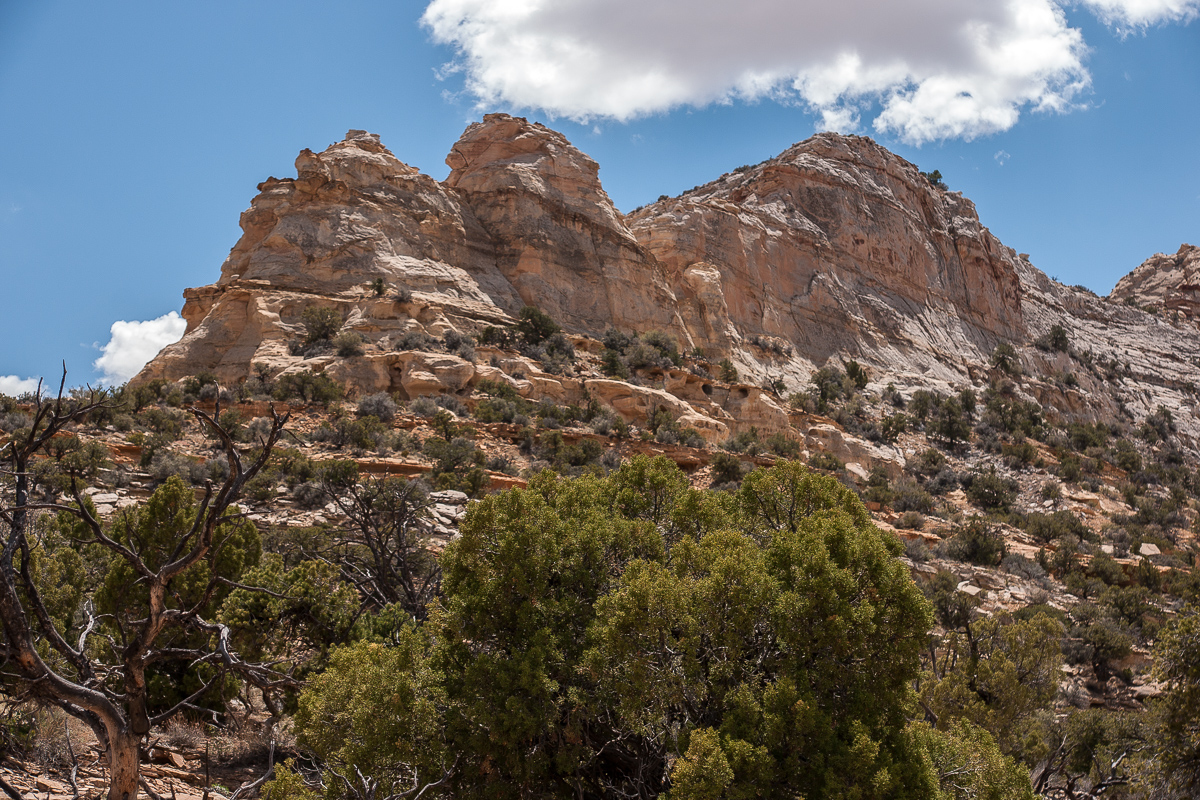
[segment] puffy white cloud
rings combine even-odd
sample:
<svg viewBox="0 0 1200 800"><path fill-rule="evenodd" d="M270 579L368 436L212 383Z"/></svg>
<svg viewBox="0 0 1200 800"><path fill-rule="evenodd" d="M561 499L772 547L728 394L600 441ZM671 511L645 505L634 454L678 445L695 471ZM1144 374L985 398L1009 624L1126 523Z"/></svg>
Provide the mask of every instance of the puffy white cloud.
<svg viewBox="0 0 1200 800"><path fill-rule="evenodd" d="M863 125L862 115L877 112L872 127L913 143L953 137L971 138L1012 127L1024 109L1065 110L1090 83L1084 63L1088 50L1079 31L1069 26L1059 0L841 0L837 3L796 0L591 0L431 0L421 20L436 41L456 48L458 59L449 72L464 74L467 88L484 107L505 103L580 120L596 117L626 120L683 105L769 98L802 104L818 114L826 128L849 130ZM1082 0L1098 14L1115 23L1185 20L1200 0Z"/></svg>
<svg viewBox="0 0 1200 800"><path fill-rule="evenodd" d="M14 375L8 375L4 376L0 376L0 393L11 397L15 397L27 393L31 393L37 390L39 381L37 378L19 378Z"/></svg>
<svg viewBox="0 0 1200 800"><path fill-rule="evenodd" d="M186 323L177 312L173 311L156 319L144 321L117 321L112 324L110 341L101 348L104 354L93 363L93 367L102 373L101 382L105 384L120 384L130 379L164 347L180 340L186 328Z"/></svg>

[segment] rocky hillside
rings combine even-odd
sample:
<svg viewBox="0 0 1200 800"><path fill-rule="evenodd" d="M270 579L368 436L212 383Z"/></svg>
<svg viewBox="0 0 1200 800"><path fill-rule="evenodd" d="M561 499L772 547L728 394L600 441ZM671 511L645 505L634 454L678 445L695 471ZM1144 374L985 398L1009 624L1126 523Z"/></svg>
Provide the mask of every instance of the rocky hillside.
<svg viewBox="0 0 1200 800"><path fill-rule="evenodd" d="M1161 405L1173 411L1183 444L1194 449L1200 432L1194 409L1200 374L1194 327L1052 281L983 227L970 200L929 181L911 164L866 138L821 133L756 166L743 167L683 194L622 216L600 186L597 164L552 130L508 115L490 115L467 129L446 160L453 172L441 183L396 159L373 135L357 130L319 154L304 150L297 159L297 179L267 179L241 219L242 234L213 285L185 291L187 334L147 366L136 382L213 372L224 384L307 371L324 373L364 394L386 390L407 399L424 394L464 393L484 379L506 381L526 397L573 402L595 395L633 423L662 405L713 441L751 427L795 437L783 397L807 387L816 369L859 362L875 392L892 383L905 396L920 387L949 391L988 382L988 360L999 343L1011 344L1030 378L1019 391L1063 419L1140 423ZM697 361L666 370L655 387L594 379L570 367L551 369L494 354L487 364L413 344L451 332L478 338L486 326L503 327L527 304L542 309L574 336L574 345L597 354L604 331L665 332ZM314 307L331 308L344 330L363 339L353 358L302 346L304 312ZM1120 300L1170 284L1176 296L1197 251L1184 248L1170 267L1143 265L1113 293ZM1058 328L1068 335L1062 347L1043 346ZM712 366L724 358L732 368L723 381Z"/></svg>

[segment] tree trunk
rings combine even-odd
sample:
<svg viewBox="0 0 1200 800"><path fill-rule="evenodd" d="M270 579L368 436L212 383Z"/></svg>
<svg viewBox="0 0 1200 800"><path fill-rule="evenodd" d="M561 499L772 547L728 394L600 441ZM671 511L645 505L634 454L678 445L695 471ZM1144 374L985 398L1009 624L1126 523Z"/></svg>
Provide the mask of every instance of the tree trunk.
<svg viewBox="0 0 1200 800"><path fill-rule="evenodd" d="M122 730L118 732L109 731L108 740L109 783L108 800L136 800L138 795L139 777L139 758L138 737L128 730Z"/></svg>

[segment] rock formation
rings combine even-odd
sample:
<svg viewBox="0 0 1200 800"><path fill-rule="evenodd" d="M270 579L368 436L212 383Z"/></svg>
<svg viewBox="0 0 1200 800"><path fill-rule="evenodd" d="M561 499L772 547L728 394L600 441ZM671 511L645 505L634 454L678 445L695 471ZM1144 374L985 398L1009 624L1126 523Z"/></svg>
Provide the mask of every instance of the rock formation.
<svg viewBox="0 0 1200 800"><path fill-rule="evenodd" d="M1169 315L1175 315L1194 321L1200 319L1200 248L1184 243L1174 255L1156 254L1118 281L1109 297L1114 300L1142 308L1151 308Z"/></svg>
<svg viewBox="0 0 1200 800"><path fill-rule="evenodd" d="M499 113L469 127L446 159L452 173L441 183L398 160L374 135L357 130L319 154L305 149L296 160L296 179L267 179L241 219L242 234L213 285L185 291L185 338L164 350L135 380L181 378L207 369L226 383L298 370L323 371L364 393L385 390L406 396L466 390L483 378L507 381L526 395L573 402L590 392L630 419L664 406L714 440L751 425L801 438L779 397L756 387L770 381L798 391L816 368L859 360L876 386L959 388L987 380L987 359L998 342L1011 341L1045 375L1079 374L1069 382L1049 380L1033 386L1033 397L1063 414L1088 419L1145 416L1161 403L1179 411L1185 435L1195 437L1196 330L1052 281L983 227L970 200L932 184L911 164L866 138L820 133L771 159L622 216L600 186L597 164L553 130ZM506 324L526 304L544 309L584 346L607 329L668 332L688 351L731 360L745 382L739 387L669 369L658 388L547 373L535 362L494 351L473 362L454 355L418 351L405 334L478 333L483 326ZM1175 257L1157 256L1119 284L1113 298L1179 305L1195 283L1197 248L1184 248ZM295 355L304 308L315 305L336 308L348 329L365 337L365 353L351 358ZM1119 379L1030 345L1056 323L1070 331L1076 352L1121 367ZM372 290L377 279L400 292Z"/></svg>

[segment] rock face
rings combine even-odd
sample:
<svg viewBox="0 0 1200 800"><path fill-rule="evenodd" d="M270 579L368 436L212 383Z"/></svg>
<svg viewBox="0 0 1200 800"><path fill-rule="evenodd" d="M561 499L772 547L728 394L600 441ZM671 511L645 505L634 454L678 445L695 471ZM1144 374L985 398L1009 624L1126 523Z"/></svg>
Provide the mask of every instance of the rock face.
<svg viewBox="0 0 1200 800"><path fill-rule="evenodd" d="M1185 433L1197 435L1191 387L1200 383L1195 330L1051 281L982 226L971 201L930 183L913 165L866 138L820 133L773 158L622 216L599 183L597 164L553 130L508 115L490 115L467 129L446 160L452 173L441 183L396 159L373 134L357 131L318 154L305 149L296 160L296 179L267 179L241 219L243 234L222 266L218 283L184 292L187 334L165 350L134 380L177 379L207 369L226 383L298 370L323 371L364 393L385 390L405 396L466 390L483 378L507 380L525 395L572 403L594 390L630 419L666 405L712 440L750 425L800 438L780 402L754 386L781 380L787 392L802 389L816 368L854 358L865 366L874 386L957 388L985 381L988 357L998 342L1009 341L1046 375L1080 371L1029 345L1057 323L1071 331L1074 349L1122 366L1120 379L1094 371L1067 385L1034 385L1031 396L1069 416L1096 419L1127 413L1139 419L1160 404L1183 411ZM747 385L739 389L683 372L665 374L656 389L546 374L536 363L493 352L487 365L450 355L417 352L412 334L438 337L508 322L527 303L545 310L572 335L598 337L607 329L668 332L689 352L698 347L713 361L729 357ZM1112 297L1184 310L1197 282L1198 250L1184 246L1176 256L1156 256L1119 284ZM361 356L295 355L303 310L314 305L334 308L366 344ZM378 296L370 285L379 278L392 289Z"/></svg>
<svg viewBox="0 0 1200 800"><path fill-rule="evenodd" d="M963 377L969 364L981 362L999 340L1023 339L1025 329L1015 255L981 226L972 203L958 194L937 189L911 164L865 138L825 133L814 137L761 164L742 168L675 198L654 203L630 216L633 233L667 269L690 341L732 356L746 372L802 376L833 357L850 357L916 377L932 373L949 380ZM801 359L783 363L769 353L771 342L792 346ZM754 345L755 336L768 344L768 348Z"/></svg>
<svg viewBox="0 0 1200 800"><path fill-rule="evenodd" d="M1119 281L1108 297L1112 299L1142 308L1151 308L1170 314L1175 314L1193 321L1200 319L1200 248L1184 243L1174 255L1156 254Z"/></svg>

